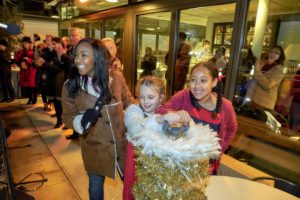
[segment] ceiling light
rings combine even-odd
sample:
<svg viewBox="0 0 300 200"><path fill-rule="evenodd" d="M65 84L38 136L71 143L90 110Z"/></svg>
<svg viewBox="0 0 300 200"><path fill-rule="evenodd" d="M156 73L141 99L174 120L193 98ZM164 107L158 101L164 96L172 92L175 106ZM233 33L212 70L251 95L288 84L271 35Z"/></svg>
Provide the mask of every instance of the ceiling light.
<svg viewBox="0 0 300 200"><path fill-rule="evenodd" d="M59 19L60 17L57 15L51 15L51 18Z"/></svg>
<svg viewBox="0 0 300 200"><path fill-rule="evenodd" d="M45 5L49 6L53 6L57 5L58 1L57 0L53 0L51 1Z"/></svg>
<svg viewBox="0 0 300 200"><path fill-rule="evenodd" d="M89 0L80 0L81 3L84 3L88 1Z"/></svg>
<svg viewBox="0 0 300 200"><path fill-rule="evenodd" d="M150 31L154 31L156 29L152 28L146 28L146 30Z"/></svg>
<svg viewBox="0 0 300 200"><path fill-rule="evenodd" d="M60 18L59 14L55 6L52 6L49 12L50 12L51 19L52 18Z"/></svg>
<svg viewBox="0 0 300 200"><path fill-rule="evenodd" d="M106 0L106 2L118 2L118 0Z"/></svg>

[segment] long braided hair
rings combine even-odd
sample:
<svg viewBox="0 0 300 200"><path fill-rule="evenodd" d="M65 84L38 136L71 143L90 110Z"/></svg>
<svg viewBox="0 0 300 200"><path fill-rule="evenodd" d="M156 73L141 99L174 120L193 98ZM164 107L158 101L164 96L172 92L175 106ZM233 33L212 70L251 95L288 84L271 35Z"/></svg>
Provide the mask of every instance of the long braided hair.
<svg viewBox="0 0 300 200"><path fill-rule="evenodd" d="M222 106L222 100L223 88L223 84L221 80L219 80L218 75L218 70L216 66L213 62L207 61L209 62L201 62L197 64L192 68L191 73L191 75L196 68L201 66L204 67L209 70L210 74L214 80L216 77L218 80L216 87L215 86L214 91L216 91L217 95L216 107L214 111L212 113L212 118L215 119L217 115L220 111ZM201 109L201 106L197 99L196 99L192 93L193 92L190 92L191 104L199 110Z"/></svg>

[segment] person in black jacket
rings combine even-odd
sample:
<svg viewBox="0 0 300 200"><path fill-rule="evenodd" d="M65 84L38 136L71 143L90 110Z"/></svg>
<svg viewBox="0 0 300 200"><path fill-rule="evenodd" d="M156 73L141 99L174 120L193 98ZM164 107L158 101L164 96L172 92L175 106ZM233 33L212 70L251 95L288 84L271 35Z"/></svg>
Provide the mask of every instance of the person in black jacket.
<svg viewBox="0 0 300 200"><path fill-rule="evenodd" d="M5 39L1 39L0 42L0 75L1 87L3 98L0 102L10 102L14 100L15 96L14 89L12 85L11 78L11 70L10 65L8 61L5 57L5 52L8 45L8 43Z"/></svg>
<svg viewBox="0 0 300 200"><path fill-rule="evenodd" d="M76 55L76 47L79 42L83 37L83 36L79 28L73 27L75 28L70 29L69 36L72 46L68 49L67 54L71 57L72 63L73 64L74 64L74 60ZM66 135L66 139L70 140L77 139L79 138L79 134L74 130L72 134L67 136Z"/></svg>
<svg viewBox="0 0 300 200"><path fill-rule="evenodd" d="M49 86L51 87L49 84L49 82L51 78L51 72L46 68L38 68L38 79L39 87L44 105L44 110L46 111L50 110L51 106L51 103L53 103L53 97L50 91ZM45 42L46 47L42 50L42 52L40 56L41 57L48 63L53 63L53 61L57 56L57 55L52 43L53 37L52 35L46 35ZM55 117L56 113L52 116Z"/></svg>
<svg viewBox="0 0 300 200"><path fill-rule="evenodd" d="M66 51L60 38L56 37L55 36L52 40L53 46L57 55L54 58L50 63L46 61L41 58L37 61L38 65L44 68L48 69L49 73L51 75L49 79L48 86L49 93L53 98L54 107L56 112L57 122L54 128L59 128L62 124L62 111L61 98L62 88L64 83L68 78L71 66L71 61L70 57L66 53Z"/></svg>

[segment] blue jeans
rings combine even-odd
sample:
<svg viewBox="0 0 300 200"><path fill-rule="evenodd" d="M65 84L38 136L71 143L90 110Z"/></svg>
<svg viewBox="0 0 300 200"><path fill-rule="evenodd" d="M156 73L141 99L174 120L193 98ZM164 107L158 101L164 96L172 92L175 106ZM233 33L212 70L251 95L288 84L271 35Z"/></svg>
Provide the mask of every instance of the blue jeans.
<svg viewBox="0 0 300 200"><path fill-rule="evenodd" d="M90 200L104 200L104 184L105 176L100 176L95 174L89 173L88 172L89 180L89 192Z"/></svg>

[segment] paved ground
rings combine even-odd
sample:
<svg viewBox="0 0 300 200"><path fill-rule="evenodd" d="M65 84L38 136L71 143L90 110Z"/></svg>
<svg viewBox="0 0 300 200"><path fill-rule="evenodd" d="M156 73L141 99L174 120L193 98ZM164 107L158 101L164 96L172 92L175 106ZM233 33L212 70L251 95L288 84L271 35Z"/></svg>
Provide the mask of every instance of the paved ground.
<svg viewBox="0 0 300 200"><path fill-rule="evenodd" d="M60 199L67 200L88 199L88 181L86 173L83 166L80 150L79 141L70 141L65 139L65 136L72 133L72 130L53 129L56 118L49 117L54 111L47 112L43 110L43 106L39 98L37 105L26 105L27 99L18 99L10 103L0 103L0 111L4 119L9 123L12 134L7 140L9 148L10 161L13 175L14 181L18 182L31 173L39 173L49 180L35 191L29 191L28 193L38 200L55 200ZM105 184L105 200L117 200L121 199L122 189L123 185L119 178L115 181L107 177ZM25 181L41 179L41 175L35 174ZM39 186L38 184L25 185L28 190L33 189ZM26 145L30 145L30 147L18 148Z"/></svg>

